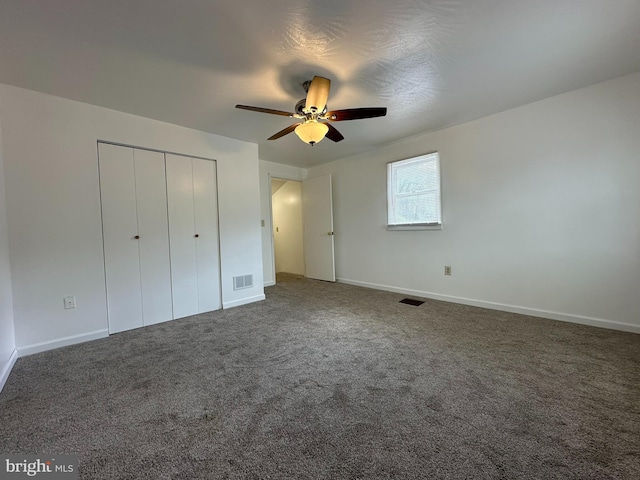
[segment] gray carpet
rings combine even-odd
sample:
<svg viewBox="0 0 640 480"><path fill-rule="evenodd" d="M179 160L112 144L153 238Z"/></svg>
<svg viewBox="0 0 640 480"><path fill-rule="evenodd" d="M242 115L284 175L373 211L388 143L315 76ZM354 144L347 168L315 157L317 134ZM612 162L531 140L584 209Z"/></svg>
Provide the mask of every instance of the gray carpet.
<svg viewBox="0 0 640 480"><path fill-rule="evenodd" d="M0 397L0 451L6 453L79 454L81 479L376 479L381 478L640 479L640 335L618 332L428 300L418 307L398 303L402 295L282 275L277 286L266 288L267 301L118 334L104 339L19 359Z"/></svg>

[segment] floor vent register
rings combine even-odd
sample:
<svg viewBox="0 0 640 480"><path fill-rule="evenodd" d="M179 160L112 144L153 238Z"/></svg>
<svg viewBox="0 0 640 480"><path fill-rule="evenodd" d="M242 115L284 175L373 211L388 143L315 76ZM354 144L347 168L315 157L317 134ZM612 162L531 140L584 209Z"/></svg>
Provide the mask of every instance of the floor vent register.
<svg viewBox="0 0 640 480"><path fill-rule="evenodd" d="M419 306L426 302L418 300L407 298L405 298L401 300L398 302L400 303L406 304L414 306Z"/></svg>

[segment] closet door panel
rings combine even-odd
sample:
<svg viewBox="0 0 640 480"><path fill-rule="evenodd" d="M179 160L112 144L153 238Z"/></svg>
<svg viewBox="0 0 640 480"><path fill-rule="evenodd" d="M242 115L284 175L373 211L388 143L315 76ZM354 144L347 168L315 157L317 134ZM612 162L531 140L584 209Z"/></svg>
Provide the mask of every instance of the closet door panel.
<svg viewBox="0 0 640 480"><path fill-rule="evenodd" d="M109 333L115 333L143 326L140 275L139 252L137 222L135 180L133 149L125 147L103 144L99 144L99 164L105 261Z"/></svg>
<svg viewBox="0 0 640 480"><path fill-rule="evenodd" d="M138 217L140 272L142 296L143 325L149 325L173 319L171 288L171 283L166 185L164 153L134 149L136 193Z"/></svg>
<svg viewBox="0 0 640 480"><path fill-rule="evenodd" d="M196 261L196 251L194 223L193 182L193 175L191 158L166 153L166 164L168 207L170 249L173 308L174 318L180 318L198 313L198 287Z"/></svg>
<svg viewBox="0 0 640 480"><path fill-rule="evenodd" d="M198 289L198 304L199 312L206 312L221 308L219 249L218 216L217 195L216 164L212 161L197 159L192 159L193 173L194 208L196 235L196 246Z"/></svg>

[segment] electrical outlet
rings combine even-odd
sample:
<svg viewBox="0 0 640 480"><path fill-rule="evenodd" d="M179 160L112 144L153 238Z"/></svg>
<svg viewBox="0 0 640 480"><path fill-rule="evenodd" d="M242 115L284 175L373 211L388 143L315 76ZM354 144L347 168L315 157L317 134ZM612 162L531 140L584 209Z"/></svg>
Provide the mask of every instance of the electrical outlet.
<svg viewBox="0 0 640 480"><path fill-rule="evenodd" d="M444 269L444 274L448 276L451 276L451 266L445 266Z"/></svg>
<svg viewBox="0 0 640 480"><path fill-rule="evenodd" d="M65 309L72 309L76 308L76 300L75 296L67 296L63 298L64 308Z"/></svg>

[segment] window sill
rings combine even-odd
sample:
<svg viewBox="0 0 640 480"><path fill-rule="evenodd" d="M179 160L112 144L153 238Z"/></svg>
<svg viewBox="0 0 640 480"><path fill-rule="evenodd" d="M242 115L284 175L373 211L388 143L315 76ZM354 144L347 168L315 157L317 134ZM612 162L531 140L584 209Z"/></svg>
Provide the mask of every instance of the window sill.
<svg viewBox="0 0 640 480"><path fill-rule="evenodd" d="M386 229L389 231L418 230L442 230L442 224L408 224L406 225L387 225Z"/></svg>

